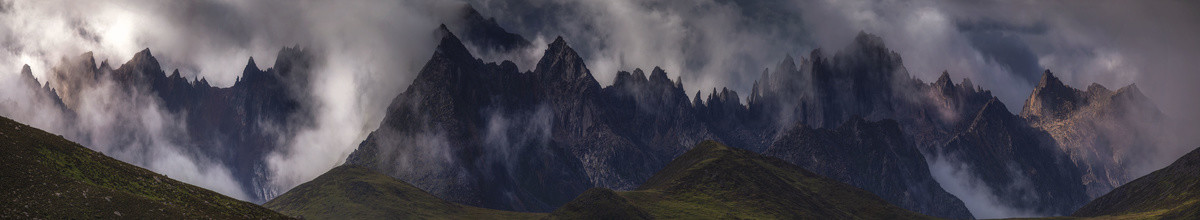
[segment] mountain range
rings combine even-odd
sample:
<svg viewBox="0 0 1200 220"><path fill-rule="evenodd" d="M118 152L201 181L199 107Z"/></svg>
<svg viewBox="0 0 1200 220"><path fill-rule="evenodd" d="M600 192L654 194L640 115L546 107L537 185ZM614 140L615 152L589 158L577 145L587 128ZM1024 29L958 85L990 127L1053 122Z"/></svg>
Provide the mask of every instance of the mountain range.
<svg viewBox="0 0 1200 220"><path fill-rule="evenodd" d="M664 70L619 72L611 86L600 86L576 52L560 37L548 46L534 70L520 73L512 62L486 63L472 55L455 35L446 30L435 54L408 89L394 100L384 121L346 162L376 169L455 202L489 208L520 211L549 211L592 186L628 191L700 140L714 139L749 150L788 158L814 172L829 175L880 195L892 203L933 216L963 218L972 216L962 203L939 187L927 171L925 155L966 163L972 174L1001 197L1004 204L1048 214L1067 214L1089 200L1079 167L1048 133L1011 112L998 100L966 79L960 84L951 83L947 72L934 83L924 83L908 75L897 54L888 50L877 36L862 33L848 46L828 59L820 49L795 64L790 57L772 71L766 70L745 103L731 89L713 90L705 101L696 95L690 103L681 82L670 80ZM866 121L885 121L887 129L866 130L885 134L837 134L838 126L853 127ZM888 152L866 155L862 161L895 161L903 166L827 162L870 151ZM887 173L905 184L882 184L873 173ZM553 185L553 193L521 187ZM813 145L823 148L813 151L793 149ZM811 144L807 139L829 139L823 144ZM1016 142L993 142L998 138L1020 140ZM551 176L558 181L540 182ZM418 164L440 164L435 166L414 166Z"/></svg>
<svg viewBox="0 0 1200 220"><path fill-rule="evenodd" d="M1067 86L1047 70L1018 114L968 78L954 84L948 71L930 84L910 76L899 54L888 49L881 37L860 32L848 45L830 55L820 48L799 59L787 56L772 69L765 69L746 97L732 90L712 88L704 98L699 90L690 99L680 77L672 80L662 68L618 72L611 85L601 86L578 53L560 36L547 46L537 64L523 73L513 61L485 62L476 53L530 49L529 41L466 7L460 39L445 24L433 32L439 37L434 53L409 86L392 100L379 127L371 133L331 176L385 182L386 188L426 192L442 201L419 197L442 208L476 210L470 206L516 212L553 212L566 216L597 201L637 216L669 216L638 199L673 198L668 186L654 188L657 177L697 148L715 140L740 149L733 154L760 154L772 157L773 168L795 166L804 172L784 176L817 176L856 187L902 209L939 218L974 218L963 199L951 194L931 171L932 161L948 161L965 168L966 177L977 181L1003 205L1046 215L1067 215L1135 177L1129 171L1141 154L1159 144L1152 138L1166 118L1133 84L1113 91L1095 84L1082 91ZM284 190L269 188L264 155L288 144L280 138L312 125L314 100L306 91L315 56L297 47L281 49L272 67L262 71L251 57L240 78L230 87L216 88L203 79L186 80L177 70L168 75L147 48L116 69L104 61L98 67L89 52L50 71L51 83L38 83L27 68L21 70L34 96L54 104L69 115L89 102L85 94L111 80L123 97L150 94L152 103L185 118L187 133L177 141L190 153L212 158L229 168L252 202L270 201ZM267 206L290 211L282 201ZM827 213L821 217L847 217L842 214ZM386 180L375 174L382 174L399 181Z"/></svg>

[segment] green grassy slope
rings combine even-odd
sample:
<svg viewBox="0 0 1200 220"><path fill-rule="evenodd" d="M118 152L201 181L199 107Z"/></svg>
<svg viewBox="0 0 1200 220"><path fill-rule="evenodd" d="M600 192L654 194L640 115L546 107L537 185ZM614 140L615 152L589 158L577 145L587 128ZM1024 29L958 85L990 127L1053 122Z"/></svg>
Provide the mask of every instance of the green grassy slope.
<svg viewBox="0 0 1200 220"><path fill-rule="evenodd" d="M541 213L522 213L487 209L457 204L440 199L412 185L360 166L344 165L332 169L311 181L300 185L264 204L264 206L288 215L302 217L306 219L533 219L543 217Z"/></svg>
<svg viewBox="0 0 1200 220"><path fill-rule="evenodd" d="M866 191L813 173L781 160L756 154L748 151L728 147L714 141L705 141L676 159L652 177L636 191L616 193L622 198L595 198L607 195L603 193L585 193L567 206L588 207L623 207L622 201L631 204L638 209L623 208L622 214L635 214L639 211L644 211L656 218L684 219L736 218L783 219L924 219L931 218L895 206ZM595 210L564 208L555 211L551 216L584 216L588 212L600 212ZM589 204L585 201L601 201L608 204Z"/></svg>
<svg viewBox="0 0 1200 220"><path fill-rule="evenodd" d="M1073 216L1084 217L1129 218L1200 219L1200 148L1185 155L1170 165L1119 187L1087 204L1074 213Z"/></svg>
<svg viewBox="0 0 1200 220"><path fill-rule="evenodd" d="M0 168L0 219L25 218L65 219L102 218L142 219L192 219L201 218L224 219L280 219L288 217L257 205L231 198L209 190L187 184L130 164L108 157L58 136L14 121L0 116L0 160L3 164Z"/></svg>

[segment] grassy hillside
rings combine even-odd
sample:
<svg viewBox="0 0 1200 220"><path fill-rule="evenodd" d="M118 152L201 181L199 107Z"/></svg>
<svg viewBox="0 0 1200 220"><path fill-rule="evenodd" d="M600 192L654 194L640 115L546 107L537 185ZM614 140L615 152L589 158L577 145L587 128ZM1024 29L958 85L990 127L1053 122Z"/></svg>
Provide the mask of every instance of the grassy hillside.
<svg viewBox="0 0 1200 220"><path fill-rule="evenodd" d="M1200 219L1200 148L1185 155L1170 165L1119 187L1087 204L1072 215L1082 217L1124 218L1135 219L1139 218L1190 219Z"/></svg>
<svg viewBox="0 0 1200 220"><path fill-rule="evenodd" d="M409 184L360 166L352 165L344 165L334 168L309 182L300 185L264 204L264 206L288 215L301 217L307 219L533 219L541 217L545 214L501 211L468 206L445 201Z"/></svg>
<svg viewBox="0 0 1200 220"><path fill-rule="evenodd" d="M4 162L0 172L0 219L25 218L63 219L104 218L143 219L282 219L287 217L257 205L228 197L215 192L168 178L145 169L110 158L53 134L0 117L0 155L0 161Z"/></svg>
<svg viewBox="0 0 1200 220"><path fill-rule="evenodd" d="M760 155L744 150L727 147L714 141L705 141L676 159L652 177L636 191L618 192L616 198L607 193L585 193L550 216L585 216L589 213L599 213L611 216L638 216L641 211L655 218L683 219L739 218L784 219L924 219L931 218L895 206L866 191L818 175L778 159ZM573 207L595 207L590 209Z"/></svg>

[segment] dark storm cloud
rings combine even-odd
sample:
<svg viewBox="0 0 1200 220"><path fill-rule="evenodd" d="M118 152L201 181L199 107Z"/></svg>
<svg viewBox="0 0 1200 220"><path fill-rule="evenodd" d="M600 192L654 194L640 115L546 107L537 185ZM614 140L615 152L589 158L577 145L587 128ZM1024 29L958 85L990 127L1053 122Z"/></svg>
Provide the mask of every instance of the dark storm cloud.
<svg viewBox="0 0 1200 220"><path fill-rule="evenodd" d="M1047 25L1043 22L1036 22L1032 24L1024 24L1026 25L1005 22L992 19L984 18L982 19L966 20L954 22L959 30L968 32L977 31L988 31L1011 32L1026 34L1045 34L1047 31Z"/></svg>
<svg viewBox="0 0 1200 220"><path fill-rule="evenodd" d="M982 55L991 62L994 62L1004 67L1011 73L1023 79L1029 84L1036 84L1040 78L1043 68L1039 65L1037 56L1023 40L1018 35L1009 32L994 30L989 31L985 30L963 30L970 43Z"/></svg>
<svg viewBox="0 0 1200 220"><path fill-rule="evenodd" d="M1001 66L1007 68L1008 72L1024 80L1028 84L1036 84L1040 78L1043 68L1038 62L1038 55L1034 53L1021 35L1041 35L1047 33L1047 27L1045 23L1039 22L1024 25L1005 22L993 19L985 18L955 22L957 29L964 34L971 44L984 58Z"/></svg>

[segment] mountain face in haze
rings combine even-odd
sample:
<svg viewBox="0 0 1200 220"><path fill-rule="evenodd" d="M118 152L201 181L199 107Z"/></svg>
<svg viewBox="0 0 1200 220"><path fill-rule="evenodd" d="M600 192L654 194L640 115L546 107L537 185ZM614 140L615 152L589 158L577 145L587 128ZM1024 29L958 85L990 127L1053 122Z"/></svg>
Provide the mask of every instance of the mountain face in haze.
<svg viewBox="0 0 1200 220"><path fill-rule="evenodd" d="M311 54L297 48L284 48L279 53L273 68L260 70L252 57L237 82L232 87L220 88L211 86L205 79L187 81L177 70L168 75L161 69L161 65L148 49L135 54L131 60L112 70L106 62L97 67L90 53L82 56L67 65L56 68L51 76L65 105L73 110L94 106L87 93L99 90L104 86L115 86L116 97L139 99L143 94L154 99L146 102L180 116L186 124L186 133L175 136L172 142L182 145L188 153L216 159L220 163L228 167L252 201L262 201L275 195L267 187L265 155L284 145L280 138L311 125L312 114L307 111L312 102L307 92L308 78L313 59Z"/></svg>
<svg viewBox="0 0 1200 220"><path fill-rule="evenodd" d="M1045 132L1029 126L1024 120L1008 112L1007 108L997 99L992 98L976 115L967 129L955 135L944 145L937 147L933 150L938 159L961 162L968 165L967 170L981 180L988 189L1008 206L1021 210L1027 210L1036 213L1062 214L1071 212L1090 199L1086 194L1081 179L1081 173L1064 153L1058 152L1054 142Z"/></svg>
<svg viewBox="0 0 1200 220"><path fill-rule="evenodd" d="M919 210L945 217L963 219L973 218L971 214L959 199L946 192L931 175L924 158L915 145L900 129L898 123L892 120L870 122L857 118L853 118L842 125L832 129L816 129L801 125L787 130L762 154L775 157L833 179L870 191L893 204L911 210Z"/></svg>
<svg viewBox="0 0 1200 220"><path fill-rule="evenodd" d="M184 183L133 165L111 158L53 134L0 117L0 152L0 159L6 163L0 169L0 194L5 199L0 204L0 219L81 219L85 218L184 219L288 219L288 217L251 203L237 200L206 189Z"/></svg>
<svg viewBox="0 0 1200 220"><path fill-rule="evenodd" d="M1135 178L1129 171L1132 166L1142 162L1160 146L1164 144L1156 141L1155 135L1167 133L1161 125L1166 123L1164 114L1145 96L1141 92L1136 85L1131 85L1112 91L1098 84L1093 84L1083 91L1066 86L1056 77L1050 71L1046 71L1024 106L1020 115L1032 125L1049 133L1063 151L1068 153L1073 162L1084 171L1083 180L1089 196L1096 197Z"/></svg>
<svg viewBox="0 0 1200 220"><path fill-rule="evenodd" d="M1071 215L1081 217L1116 216L1120 218L1139 219L1195 219L1200 218L1200 188L1200 150L1194 150L1175 161L1171 165L1129 182L1090 202Z"/></svg>

